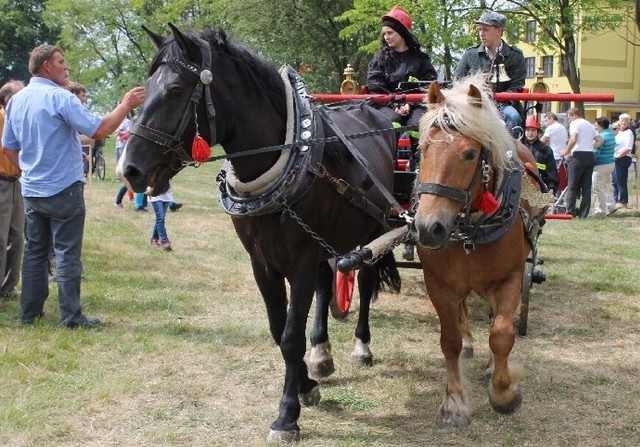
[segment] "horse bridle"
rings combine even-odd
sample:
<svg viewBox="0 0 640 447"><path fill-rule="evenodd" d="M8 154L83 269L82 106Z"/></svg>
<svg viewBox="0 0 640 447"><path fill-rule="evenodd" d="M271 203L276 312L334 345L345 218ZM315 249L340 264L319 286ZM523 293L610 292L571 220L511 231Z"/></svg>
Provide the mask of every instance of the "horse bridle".
<svg viewBox="0 0 640 447"><path fill-rule="evenodd" d="M479 179L480 175L482 176L482 181L485 187L489 180L489 175L491 168L487 160L488 150L482 145L478 162L475 169L474 175L468 187L464 189L438 183L433 183L421 182L416 185L414 192L419 196L423 194L430 194L450 199L462 203L465 209L470 206L471 190ZM432 127L440 127L436 125Z"/></svg>
<svg viewBox="0 0 640 447"><path fill-rule="evenodd" d="M213 75L211 69L211 53L209 43L197 37L195 40L202 53L202 63L200 67L187 60L179 59L169 59L166 55L160 63L168 65L181 76L192 81L196 84L188 104L192 104L192 108L188 105L182 116L182 119L176 131L173 135L140 123L134 123L130 129L130 133L165 148L164 154L172 153L172 164L175 159L178 163L174 169L178 170L187 165L196 164L192 157L183 149L181 139L187 125L193 116L195 117L196 135L199 135L198 128L197 107L204 93L210 136L209 145L216 143L215 108L212 99L210 86L213 80Z"/></svg>

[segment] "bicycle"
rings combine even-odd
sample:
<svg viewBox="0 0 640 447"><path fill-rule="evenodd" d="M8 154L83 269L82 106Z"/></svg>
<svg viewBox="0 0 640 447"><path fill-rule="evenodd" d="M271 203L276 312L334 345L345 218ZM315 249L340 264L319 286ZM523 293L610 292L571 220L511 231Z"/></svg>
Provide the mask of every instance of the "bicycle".
<svg viewBox="0 0 640 447"><path fill-rule="evenodd" d="M103 152L103 145L97 145L94 147L93 162L93 167L92 172L97 174L98 180L104 181L105 177L106 165Z"/></svg>

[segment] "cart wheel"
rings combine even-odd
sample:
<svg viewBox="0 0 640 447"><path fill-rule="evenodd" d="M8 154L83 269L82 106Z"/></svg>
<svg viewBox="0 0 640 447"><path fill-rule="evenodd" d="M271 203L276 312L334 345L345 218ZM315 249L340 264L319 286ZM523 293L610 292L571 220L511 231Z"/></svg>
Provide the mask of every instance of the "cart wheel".
<svg viewBox="0 0 640 447"><path fill-rule="evenodd" d="M330 264L335 273L334 275L333 294L330 304L330 310L333 317L337 319L343 319L347 317L351 303L355 284L355 271L352 271L347 274L344 274L337 270L335 266L335 262L330 262Z"/></svg>
<svg viewBox="0 0 640 447"><path fill-rule="evenodd" d="M531 251L525 264L525 269L524 269L522 286L520 307L518 327L518 331L519 335L524 336L527 334L528 318L530 296L532 285L532 275L536 261L532 251Z"/></svg>

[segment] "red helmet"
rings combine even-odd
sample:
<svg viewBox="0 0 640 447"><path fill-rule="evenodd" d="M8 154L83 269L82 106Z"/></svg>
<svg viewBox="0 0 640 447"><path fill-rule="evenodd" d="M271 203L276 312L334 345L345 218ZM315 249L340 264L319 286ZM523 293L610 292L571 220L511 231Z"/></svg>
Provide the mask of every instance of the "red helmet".
<svg viewBox="0 0 640 447"><path fill-rule="evenodd" d="M525 126L525 128L534 128L538 130L541 130L541 128L536 119L534 116L530 116L527 120Z"/></svg>
<svg viewBox="0 0 640 447"><path fill-rule="evenodd" d="M388 14L382 17L382 21L389 19L395 20L401 24L409 31L411 31L412 23L411 18L406 10L402 7L397 5L390 10Z"/></svg>

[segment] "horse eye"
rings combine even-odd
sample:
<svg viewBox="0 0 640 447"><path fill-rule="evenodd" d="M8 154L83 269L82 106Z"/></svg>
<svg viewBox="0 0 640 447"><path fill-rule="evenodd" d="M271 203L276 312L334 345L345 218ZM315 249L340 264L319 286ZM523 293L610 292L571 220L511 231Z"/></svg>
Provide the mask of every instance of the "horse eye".
<svg viewBox="0 0 640 447"><path fill-rule="evenodd" d="M477 155L477 151L474 149L469 149L464 152L463 157L465 161L472 161L476 159Z"/></svg>
<svg viewBox="0 0 640 447"><path fill-rule="evenodd" d="M174 87L169 90L169 95L175 97L181 97L183 94L183 89L179 87Z"/></svg>

